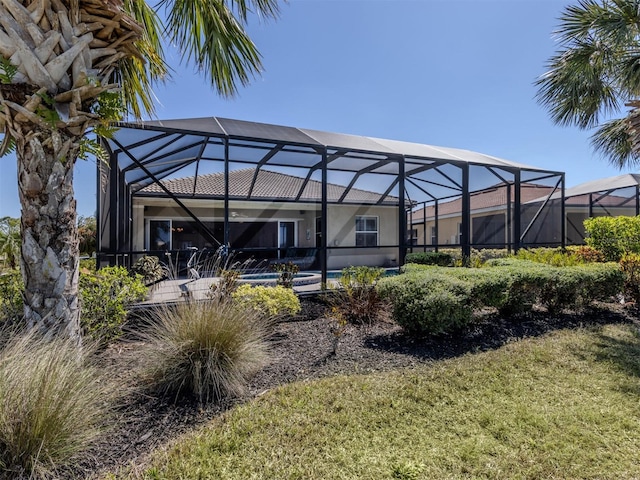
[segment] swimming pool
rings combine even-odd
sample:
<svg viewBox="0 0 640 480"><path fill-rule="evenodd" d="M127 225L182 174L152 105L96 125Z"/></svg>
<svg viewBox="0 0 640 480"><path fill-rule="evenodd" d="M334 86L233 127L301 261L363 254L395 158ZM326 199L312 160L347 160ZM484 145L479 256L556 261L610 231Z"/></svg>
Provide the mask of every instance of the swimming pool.
<svg viewBox="0 0 640 480"><path fill-rule="evenodd" d="M327 278L330 279L339 279L342 275L342 270L332 270L327 272ZM399 271L399 267L393 267L391 268L387 268L383 269L385 270L384 277L398 275ZM320 272L313 272L316 273L320 274Z"/></svg>
<svg viewBox="0 0 640 480"><path fill-rule="evenodd" d="M254 274L246 274L240 275L238 282L253 285L275 286L279 277L279 273L258 273ZM295 274L293 281L293 286L307 285L321 282L321 274L314 272L302 272Z"/></svg>

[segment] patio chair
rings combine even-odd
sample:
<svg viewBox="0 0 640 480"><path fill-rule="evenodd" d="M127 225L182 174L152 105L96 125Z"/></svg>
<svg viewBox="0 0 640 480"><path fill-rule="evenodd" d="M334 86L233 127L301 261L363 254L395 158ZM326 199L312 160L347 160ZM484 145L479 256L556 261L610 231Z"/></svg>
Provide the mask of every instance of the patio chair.
<svg viewBox="0 0 640 480"><path fill-rule="evenodd" d="M315 248L304 248L288 247L284 257L279 259L275 259L270 262L271 264L284 263L291 263L298 266L302 270L309 269L314 263L316 259L317 249Z"/></svg>

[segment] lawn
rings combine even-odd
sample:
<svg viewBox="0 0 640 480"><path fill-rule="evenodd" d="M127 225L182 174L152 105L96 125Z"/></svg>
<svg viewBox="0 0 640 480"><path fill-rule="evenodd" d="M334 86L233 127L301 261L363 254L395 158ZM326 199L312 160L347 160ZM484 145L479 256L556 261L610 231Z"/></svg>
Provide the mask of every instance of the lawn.
<svg viewBox="0 0 640 480"><path fill-rule="evenodd" d="M108 478L181 479L427 479L490 478L501 479L621 479L640 478L640 339L634 325L607 325L583 329L555 331L540 337L509 343L493 351L474 353L401 370L363 375L343 375L278 387L217 417L205 427L174 441L173 445L155 453L150 464Z"/></svg>

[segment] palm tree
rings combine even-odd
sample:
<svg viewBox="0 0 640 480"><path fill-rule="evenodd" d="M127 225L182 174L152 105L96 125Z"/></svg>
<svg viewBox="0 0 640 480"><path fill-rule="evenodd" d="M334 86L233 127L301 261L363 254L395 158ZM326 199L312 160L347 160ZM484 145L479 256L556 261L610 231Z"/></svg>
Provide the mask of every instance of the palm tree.
<svg viewBox="0 0 640 480"><path fill-rule="evenodd" d="M181 49L184 57L203 71L219 94L233 95L238 84L246 84L261 67L260 56L244 29L250 14L273 19L278 13L277 0L162 0L155 8L165 8L166 20L164 26L154 10L142 0L3 0L0 4L0 124L5 134L2 148L15 147L18 165L18 188L21 205L22 267L25 286L25 317L29 326L39 328L48 335L63 334L79 339L78 274L78 240L73 183L73 166L79 155L83 156L92 145L82 138L91 129L99 133L105 132L109 123L123 113L135 117L153 113L152 85L166 77L168 69L164 59L161 43L162 34Z"/></svg>
<svg viewBox="0 0 640 480"><path fill-rule="evenodd" d="M18 261L20 257L20 247L21 243L20 230L20 221L16 218L12 218L7 216L7 217L0 218L0 257L3 257L3 267L8 263L10 269L16 269L18 265Z"/></svg>
<svg viewBox="0 0 640 480"><path fill-rule="evenodd" d="M640 0L579 0L577 5L566 7L560 18L560 25L556 33L561 49L547 62L548 71L536 80L538 101L548 109L554 122L563 125L575 125L582 129L597 127L592 137L593 146L619 168L640 164Z"/></svg>

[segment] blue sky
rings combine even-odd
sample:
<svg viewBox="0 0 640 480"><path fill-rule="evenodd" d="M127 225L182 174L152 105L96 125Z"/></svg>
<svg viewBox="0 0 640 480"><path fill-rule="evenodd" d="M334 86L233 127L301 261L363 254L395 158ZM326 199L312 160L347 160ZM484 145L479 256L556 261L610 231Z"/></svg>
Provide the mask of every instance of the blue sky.
<svg viewBox="0 0 640 480"><path fill-rule="evenodd" d="M248 31L263 55L264 71L234 99L219 99L193 67L181 65L179 53L169 50L170 62L176 70L173 81L155 91L159 102L157 113L159 119L217 116L467 149L534 166L566 172L567 186L621 173L591 149L588 132L554 125L543 108L536 103L533 81L544 72L544 64L557 47L552 34L561 11L571 1L541 0L293 0L283 5L280 20L273 22L252 21ZM0 216L20 216L14 157L0 158ZM75 187L79 215L92 215L95 211L95 163L79 161L76 169Z"/></svg>

